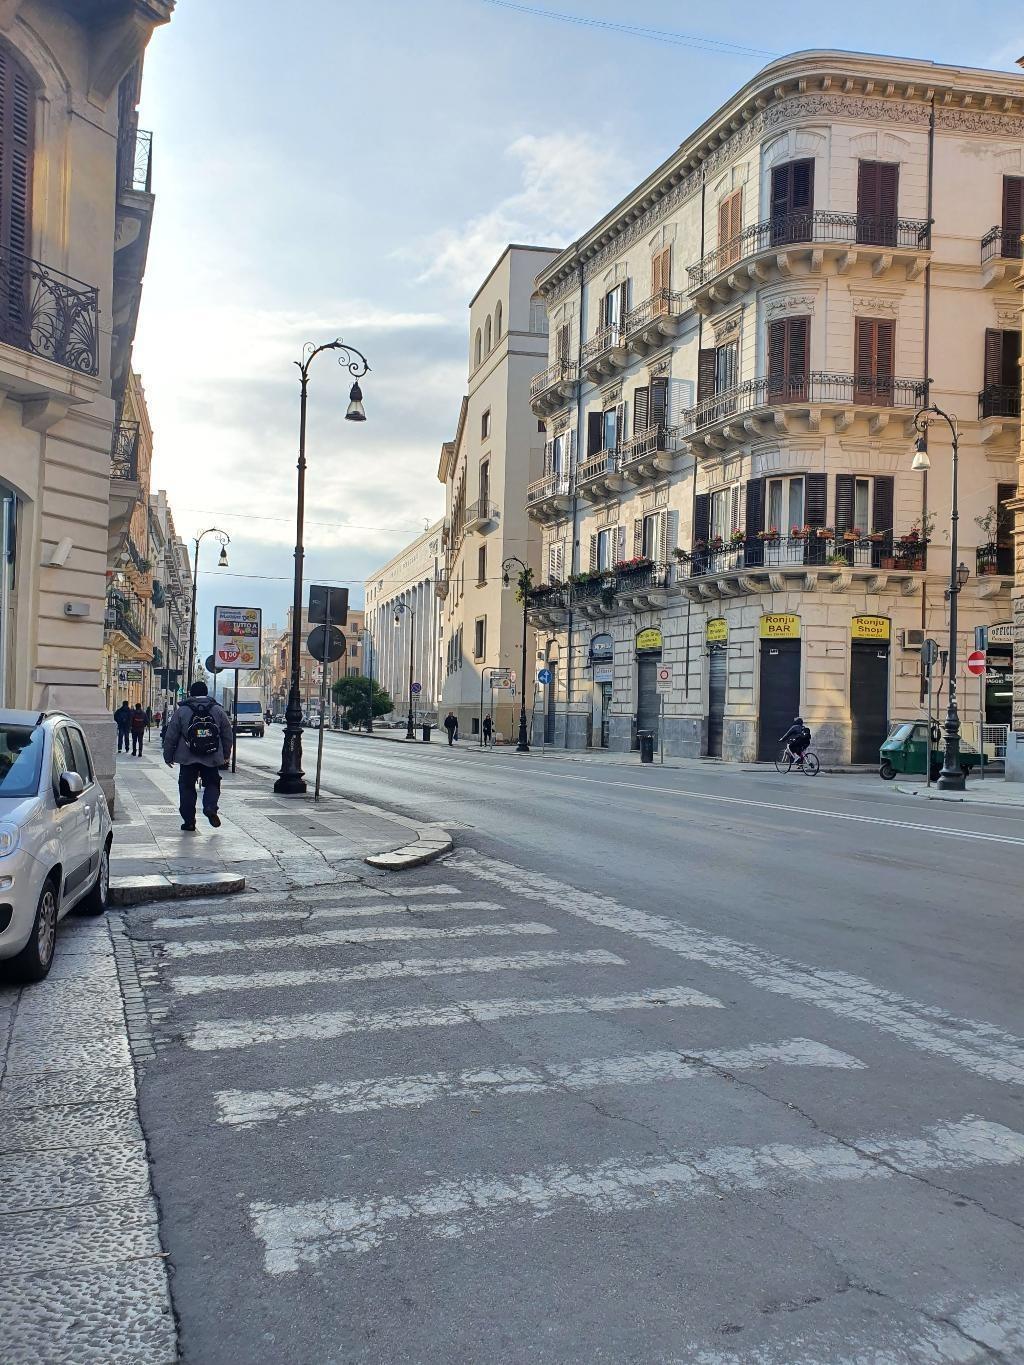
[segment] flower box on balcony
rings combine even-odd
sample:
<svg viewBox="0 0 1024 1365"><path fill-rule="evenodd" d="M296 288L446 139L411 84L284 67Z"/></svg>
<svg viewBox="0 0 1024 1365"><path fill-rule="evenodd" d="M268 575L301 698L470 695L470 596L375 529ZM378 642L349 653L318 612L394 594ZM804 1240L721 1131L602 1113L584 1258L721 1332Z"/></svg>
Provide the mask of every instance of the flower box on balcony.
<svg viewBox="0 0 1024 1365"><path fill-rule="evenodd" d="M811 528L807 525L800 526L795 525L791 527L790 535L792 539L800 540L807 539L811 534Z"/></svg>
<svg viewBox="0 0 1024 1365"><path fill-rule="evenodd" d="M654 561L647 557L636 557L629 560L619 561L614 564L614 572L620 575L628 575L645 571L653 567Z"/></svg>
<svg viewBox="0 0 1024 1365"><path fill-rule="evenodd" d="M876 544L885 542L886 532L876 531L869 534L867 538L870 542Z"/></svg>
<svg viewBox="0 0 1024 1365"><path fill-rule="evenodd" d="M863 537L860 528L854 527L843 532L843 540L847 542L859 542Z"/></svg>
<svg viewBox="0 0 1024 1365"><path fill-rule="evenodd" d="M823 540L830 541L835 539L835 532L833 527L819 527L816 531L817 538Z"/></svg>
<svg viewBox="0 0 1024 1365"><path fill-rule="evenodd" d="M774 527L757 532L757 539L764 542L778 541L779 537L779 533L777 528Z"/></svg>

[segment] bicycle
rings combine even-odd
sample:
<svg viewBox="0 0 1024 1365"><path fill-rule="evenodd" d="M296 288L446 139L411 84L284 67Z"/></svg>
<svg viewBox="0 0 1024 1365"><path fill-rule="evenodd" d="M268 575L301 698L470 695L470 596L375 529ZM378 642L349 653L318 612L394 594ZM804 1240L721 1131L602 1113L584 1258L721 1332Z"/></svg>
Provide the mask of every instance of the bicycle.
<svg viewBox="0 0 1024 1365"><path fill-rule="evenodd" d="M785 745L775 761L776 770L780 773L787 774L794 768L808 775L817 775L820 769L820 765L817 755L808 749L804 751L802 764L789 746Z"/></svg>

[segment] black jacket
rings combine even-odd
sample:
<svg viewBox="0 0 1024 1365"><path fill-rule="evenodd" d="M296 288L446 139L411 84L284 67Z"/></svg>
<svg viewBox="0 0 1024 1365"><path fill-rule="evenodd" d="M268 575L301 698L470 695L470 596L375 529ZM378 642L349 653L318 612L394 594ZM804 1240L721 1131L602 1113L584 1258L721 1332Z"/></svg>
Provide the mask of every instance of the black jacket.
<svg viewBox="0 0 1024 1365"><path fill-rule="evenodd" d="M789 742L793 740L798 740L805 739L809 741L811 737L811 733L807 726L803 724L793 724L781 738L780 742Z"/></svg>

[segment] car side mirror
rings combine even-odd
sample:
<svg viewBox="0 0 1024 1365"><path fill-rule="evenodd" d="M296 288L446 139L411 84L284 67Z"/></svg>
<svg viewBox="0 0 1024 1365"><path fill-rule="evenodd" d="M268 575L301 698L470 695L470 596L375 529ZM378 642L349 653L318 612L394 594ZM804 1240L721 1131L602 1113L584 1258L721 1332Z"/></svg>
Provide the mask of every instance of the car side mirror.
<svg viewBox="0 0 1024 1365"><path fill-rule="evenodd" d="M59 781L60 804L68 804L74 802L83 792L85 788L85 782L79 773L69 770L61 774Z"/></svg>

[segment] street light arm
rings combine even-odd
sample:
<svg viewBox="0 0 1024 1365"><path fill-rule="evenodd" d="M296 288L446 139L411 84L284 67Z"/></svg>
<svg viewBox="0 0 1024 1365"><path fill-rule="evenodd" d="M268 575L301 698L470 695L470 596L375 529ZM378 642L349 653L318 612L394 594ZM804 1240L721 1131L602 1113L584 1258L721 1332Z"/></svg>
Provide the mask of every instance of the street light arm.
<svg viewBox="0 0 1024 1365"><path fill-rule="evenodd" d="M340 337L332 341L318 345L306 343L303 349L303 360L294 362L300 369L303 381L307 380L310 367L316 356L325 351L334 350L342 352L338 357L339 366L348 370L354 379L362 378L371 369L364 355L357 349L343 342Z"/></svg>
<svg viewBox="0 0 1024 1365"><path fill-rule="evenodd" d="M949 427L954 442L958 442L958 426L956 417L949 414L934 404L930 404L919 409L914 416L913 423L916 430L922 435L927 436L928 427L931 423L928 414L932 414L943 419Z"/></svg>

